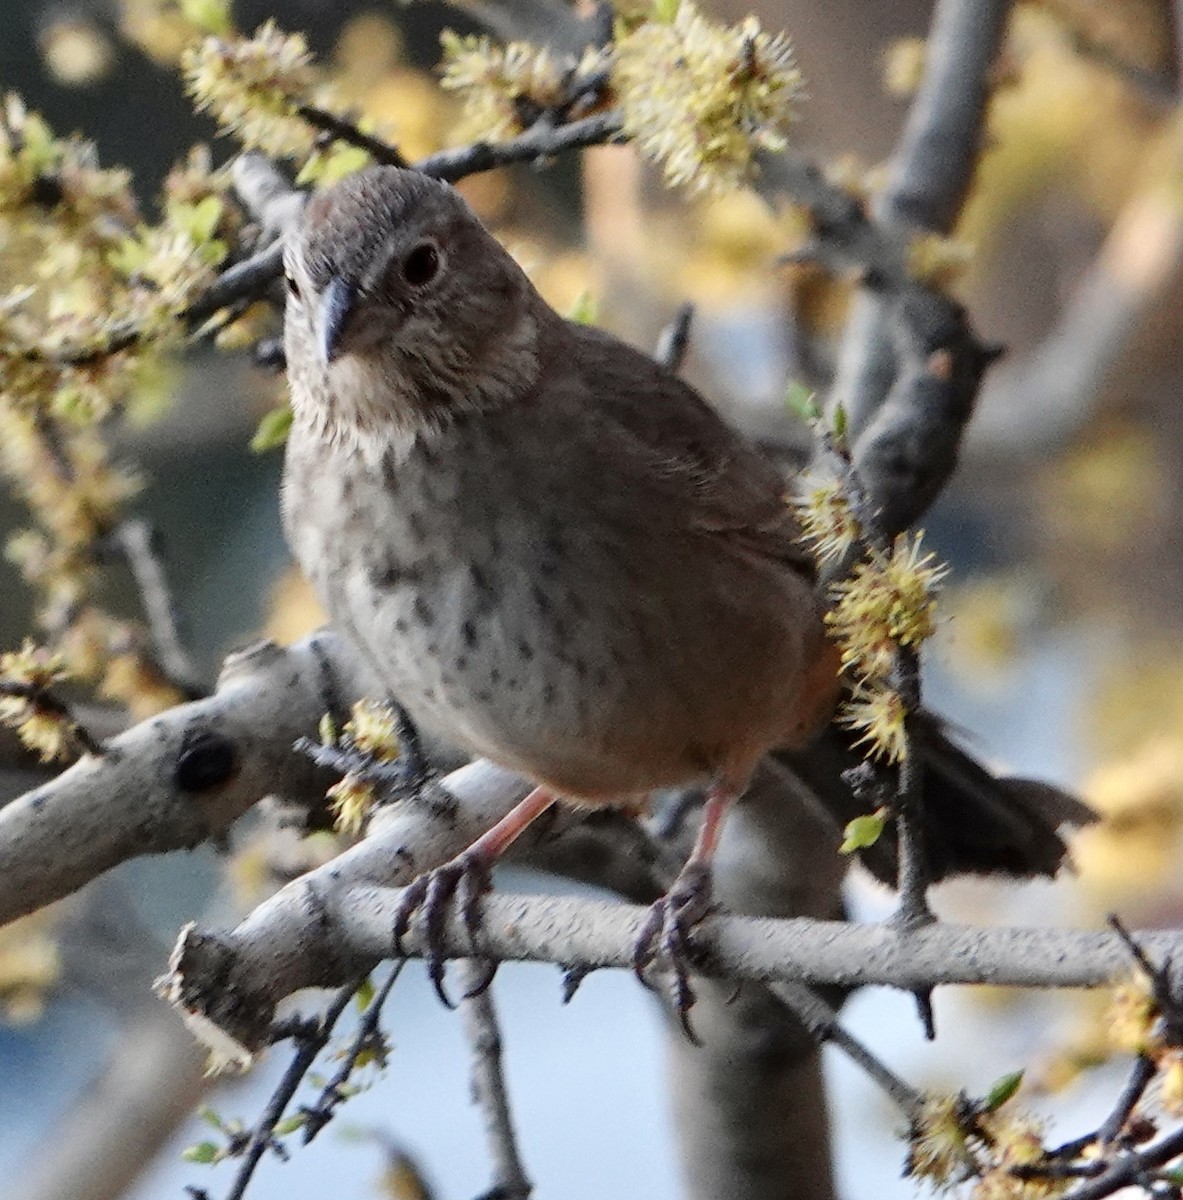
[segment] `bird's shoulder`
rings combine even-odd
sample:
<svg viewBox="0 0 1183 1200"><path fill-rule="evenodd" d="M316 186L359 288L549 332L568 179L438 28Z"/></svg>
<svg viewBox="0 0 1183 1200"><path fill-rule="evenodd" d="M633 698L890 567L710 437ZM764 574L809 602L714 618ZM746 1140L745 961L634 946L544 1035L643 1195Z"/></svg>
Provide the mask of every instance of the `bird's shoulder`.
<svg viewBox="0 0 1183 1200"><path fill-rule="evenodd" d="M595 328L567 323L562 354L550 369L566 378L575 394L570 397L593 421L607 448L618 443L620 451L638 457L657 486L676 495L694 529L722 535L750 552L784 561L813 576L813 560L803 546L787 482L779 469L726 423L697 391L646 354Z"/></svg>

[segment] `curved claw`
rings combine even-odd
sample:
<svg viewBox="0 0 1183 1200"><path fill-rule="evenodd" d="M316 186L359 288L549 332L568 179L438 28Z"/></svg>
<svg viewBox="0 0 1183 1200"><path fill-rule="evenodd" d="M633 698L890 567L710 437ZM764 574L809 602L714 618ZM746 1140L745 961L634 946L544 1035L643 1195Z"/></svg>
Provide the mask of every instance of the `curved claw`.
<svg viewBox="0 0 1183 1200"><path fill-rule="evenodd" d="M460 921L469 944L476 948L481 922L480 900L491 886L489 864L484 855L469 850L438 867L419 876L405 889L395 914L393 926L393 942L396 953L405 956L403 941L417 913L421 914L429 977L440 1000L448 1008L456 1007L443 986L447 959L443 953L450 903L456 898ZM490 963L487 971L466 994L464 998L481 993L491 982L496 967Z"/></svg>
<svg viewBox="0 0 1183 1200"><path fill-rule="evenodd" d="M710 868L706 863L688 862L669 891L651 907L636 939L633 955L633 969L641 983L654 991L658 987L649 977L650 968L658 964L668 967L669 978L665 986L667 997L688 1039L697 1045L699 1041L689 1021L689 1012L694 1002L694 992L690 985L687 964L694 956L692 937L695 926L705 917L712 907Z"/></svg>

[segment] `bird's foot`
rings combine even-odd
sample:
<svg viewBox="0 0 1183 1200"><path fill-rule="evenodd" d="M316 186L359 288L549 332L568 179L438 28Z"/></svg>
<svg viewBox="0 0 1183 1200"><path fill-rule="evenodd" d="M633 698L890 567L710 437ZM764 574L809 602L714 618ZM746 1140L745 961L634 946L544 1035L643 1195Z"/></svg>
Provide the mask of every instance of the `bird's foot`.
<svg viewBox="0 0 1183 1200"><path fill-rule="evenodd" d="M657 990L649 975L655 967L669 972L665 986L667 998L687 1037L697 1045L699 1041L690 1023L689 1013L694 1001L694 993L689 982L688 964L696 954L692 939L694 929L713 908L711 872L709 864L692 860L685 865L668 892L651 906L634 945L633 966L638 979L647 987Z"/></svg>
<svg viewBox="0 0 1183 1200"><path fill-rule="evenodd" d="M470 946L477 947L481 921L481 898L491 887L491 862L487 855L474 848L470 848L449 861L419 876L405 888L394 917L393 940L395 951L403 955L403 941L417 913L422 922L429 977L441 1001L449 1008L456 1007L444 987L446 963L445 936L449 910L454 899L459 920ZM483 992L491 983L497 966L492 960L485 960L485 969L478 981L465 992L465 999Z"/></svg>

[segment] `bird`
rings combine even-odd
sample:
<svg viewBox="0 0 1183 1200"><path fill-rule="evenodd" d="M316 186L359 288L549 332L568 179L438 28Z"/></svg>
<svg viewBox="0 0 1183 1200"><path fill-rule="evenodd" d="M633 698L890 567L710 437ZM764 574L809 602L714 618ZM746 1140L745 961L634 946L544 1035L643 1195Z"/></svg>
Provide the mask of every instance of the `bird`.
<svg viewBox="0 0 1183 1200"><path fill-rule="evenodd" d="M803 544L791 480L723 420L691 386L649 356L604 331L560 317L453 187L410 169L377 165L311 195L285 245L285 350L293 415L282 483L283 524L292 551L336 626L357 646L417 727L526 776L535 786L518 806L458 857L409 887L395 942L420 904L437 932L456 891L469 923L496 857L552 804L637 807L656 789L701 784L706 796L698 837L680 875L650 911L633 955L638 973L667 960L682 983L678 1006L691 1002L681 961L710 902L710 863L724 820L765 753L784 754L839 812L858 806L837 776L856 757L831 721L848 683L826 625L814 558ZM934 775L930 855L935 878L962 871L1055 874L1067 851L1057 827L1089 819L1084 806L1051 788L1008 788L926 725L926 771Z"/></svg>

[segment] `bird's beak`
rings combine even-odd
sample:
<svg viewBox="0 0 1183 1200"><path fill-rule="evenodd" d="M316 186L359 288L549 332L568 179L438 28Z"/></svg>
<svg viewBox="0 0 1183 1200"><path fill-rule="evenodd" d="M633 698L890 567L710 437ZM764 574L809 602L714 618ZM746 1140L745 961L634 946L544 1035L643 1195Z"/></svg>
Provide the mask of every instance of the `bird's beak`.
<svg viewBox="0 0 1183 1200"><path fill-rule="evenodd" d="M339 277L332 277L323 292L320 307L320 346L323 363L329 364L339 357L344 333L355 306L357 294L354 285Z"/></svg>

